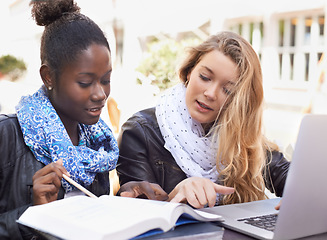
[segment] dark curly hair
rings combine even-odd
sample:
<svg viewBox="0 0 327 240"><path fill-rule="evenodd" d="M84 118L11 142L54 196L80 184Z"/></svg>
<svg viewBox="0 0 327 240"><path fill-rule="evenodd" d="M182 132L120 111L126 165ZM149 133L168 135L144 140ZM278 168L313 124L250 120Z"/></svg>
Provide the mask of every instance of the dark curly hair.
<svg viewBox="0 0 327 240"><path fill-rule="evenodd" d="M73 0L35 0L30 3L32 6L32 16L38 25L45 27L41 40L41 48L40 50L41 64L47 64L53 72L51 72L57 81L59 77L62 69L68 62L74 62L81 51L85 50L92 44L98 44L107 47L110 53L109 43L103 32L96 23L86 16L80 13L80 9Z"/></svg>

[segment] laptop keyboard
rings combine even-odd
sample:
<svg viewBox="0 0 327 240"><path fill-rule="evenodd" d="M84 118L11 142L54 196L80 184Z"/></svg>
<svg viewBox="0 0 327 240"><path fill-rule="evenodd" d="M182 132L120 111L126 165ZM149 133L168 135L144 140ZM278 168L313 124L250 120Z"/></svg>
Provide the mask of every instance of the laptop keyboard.
<svg viewBox="0 0 327 240"><path fill-rule="evenodd" d="M239 219L237 220L240 221L244 221L244 223L261 228L265 229L269 231L274 231L275 226L277 219L278 214L268 214L270 215L266 215L254 217Z"/></svg>

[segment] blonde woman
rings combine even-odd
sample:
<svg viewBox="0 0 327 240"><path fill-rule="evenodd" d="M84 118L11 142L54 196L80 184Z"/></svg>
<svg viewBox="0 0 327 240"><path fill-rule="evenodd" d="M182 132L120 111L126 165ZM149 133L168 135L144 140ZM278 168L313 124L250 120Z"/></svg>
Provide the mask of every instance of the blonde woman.
<svg viewBox="0 0 327 240"><path fill-rule="evenodd" d="M163 94L155 108L146 109L135 114L124 124L118 141L120 152L117 168L120 184L132 181L143 181L159 184L169 195L169 200L175 202L186 202L196 208L207 206L211 207L217 204L227 204L245 202L266 199L265 188L281 197L289 166L289 163L278 150L277 146L266 139L262 133L263 90L261 69L258 57L250 44L237 34L230 32L222 32L213 36L198 46L191 48L179 72L181 82ZM121 187L119 194L127 196L133 196L133 190Z"/></svg>

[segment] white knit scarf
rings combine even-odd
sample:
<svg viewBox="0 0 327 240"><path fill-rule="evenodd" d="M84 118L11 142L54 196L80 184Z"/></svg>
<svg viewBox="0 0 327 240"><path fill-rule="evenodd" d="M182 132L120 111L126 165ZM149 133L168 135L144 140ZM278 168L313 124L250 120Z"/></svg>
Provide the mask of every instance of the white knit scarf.
<svg viewBox="0 0 327 240"><path fill-rule="evenodd" d="M160 98L156 108L156 115L160 130L165 142L165 147L172 155L179 166L185 173L189 177L204 177L216 182L218 178L218 173L216 167L217 142L213 143L211 137L207 137L201 124L193 119L188 112L185 100L185 96L186 88L184 84L180 83L165 92Z"/></svg>

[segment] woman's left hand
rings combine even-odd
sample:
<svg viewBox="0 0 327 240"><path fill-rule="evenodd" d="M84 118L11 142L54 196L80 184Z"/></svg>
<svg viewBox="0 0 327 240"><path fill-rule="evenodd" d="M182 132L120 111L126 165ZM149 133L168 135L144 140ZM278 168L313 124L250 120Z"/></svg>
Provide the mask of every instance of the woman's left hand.
<svg viewBox="0 0 327 240"><path fill-rule="evenodd" d="M187 202L192 206L196 208L202 208L208 204L209 208L215 206L217 193L222 194L230 194L234 192L234 188L227 187L219 185L215 183L208 179L200 177L191 177L184 180L177 185L169 194L169 200L172 202Z"/></svg>
<svg viewBox="0 0 327 240"><path fill-rule="evenodd" d="M148 199L165 201L168 199L168 195L158 184L147 182L149 181L133 181L125 183L121 186L117 194L123 197L131 197L135 198L141 196L141 195L145 195Z"/></svg>
<svg viewBox="0 0 327 240"><path fill-rule="evenodd" d="M282 204L282 200L280 200L278 204L275 206L275 210L280 210L281 204Z"/></svg>

